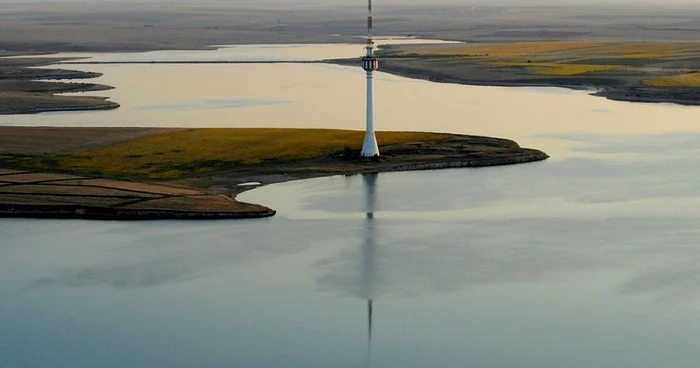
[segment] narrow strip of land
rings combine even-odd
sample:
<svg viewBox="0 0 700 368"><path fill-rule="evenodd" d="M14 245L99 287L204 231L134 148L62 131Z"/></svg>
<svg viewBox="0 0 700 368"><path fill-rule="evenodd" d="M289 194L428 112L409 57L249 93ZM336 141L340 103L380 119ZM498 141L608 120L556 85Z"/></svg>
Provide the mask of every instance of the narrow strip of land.
<svg viewBox="0 0 700 368"><path fill-rule="evenodd" d="M53 65L62 59L54 58L12 58L0 57L0 114L28 114L45 112L60 111L105 110L118 108L119 104L103 97L72 95L58 95L64 93L91 92L111 89L111 86L91 83L77 83L49 82L45 80L87 79L98 77L102 74L72 70L35 68L39 66Z"/></svg>

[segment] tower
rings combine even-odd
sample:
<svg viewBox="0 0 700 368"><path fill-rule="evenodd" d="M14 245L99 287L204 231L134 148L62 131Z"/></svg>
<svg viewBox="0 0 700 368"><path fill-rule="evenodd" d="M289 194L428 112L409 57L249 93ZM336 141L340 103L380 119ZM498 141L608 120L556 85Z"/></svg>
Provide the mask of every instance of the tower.
<svg viewBox="0 0 700 368"><path fill-rule="evenodd" d="M366 53L362 60L363 69L366 71L367 85L366 126L366 130L361 156L366 157L372 157L380 155L374 131L373 116L373 75L374 71L378 70L379 65L379 61L374 55L374 43L372 39L372 5L371 0L368 0L368 14L367 23L368 33L366 49Z"/></svg>

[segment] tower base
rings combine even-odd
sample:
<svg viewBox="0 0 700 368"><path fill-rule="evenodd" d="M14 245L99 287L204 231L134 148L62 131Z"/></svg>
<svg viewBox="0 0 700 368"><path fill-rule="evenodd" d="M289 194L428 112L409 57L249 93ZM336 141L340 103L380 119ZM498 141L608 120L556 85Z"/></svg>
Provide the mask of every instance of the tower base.
<svg viewBox="0 0 700 368"><path fill-rule="evenodd" d="M379 151L375 135L373 131L367 131L365 135L363 146L361 152L361 157L370 157L379 156Z"/></svg>

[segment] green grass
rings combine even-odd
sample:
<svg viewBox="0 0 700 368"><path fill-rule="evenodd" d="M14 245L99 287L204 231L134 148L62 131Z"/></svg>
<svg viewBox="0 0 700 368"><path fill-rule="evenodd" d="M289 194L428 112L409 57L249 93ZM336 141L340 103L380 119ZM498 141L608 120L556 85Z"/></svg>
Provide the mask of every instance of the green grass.
<svg viewBox="0 0 700 368"><path fill-rule="evenodd" d="M294 162L324 156L341 151L347 148L360 149L365 132L357 131L317 129L242 129L195 129L176 131L63 155L40 158L32 158L21 160L14 166L27 169L60 171L103 176L144 178L154 180L178 179L184 176L249 166ZM446 134L405 132L377 132L377 139L380 145L444 139L451 135Z"/></svg>

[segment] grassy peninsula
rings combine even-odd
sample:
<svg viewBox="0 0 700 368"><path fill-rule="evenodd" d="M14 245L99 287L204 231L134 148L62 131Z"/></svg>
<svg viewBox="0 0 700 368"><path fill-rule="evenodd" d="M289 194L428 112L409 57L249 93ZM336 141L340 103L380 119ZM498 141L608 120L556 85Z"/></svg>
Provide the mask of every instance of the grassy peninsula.
<svg viewBox="0 0 700 368"><path fill-rule="evenodd" d="M275 211L263 206L240 203L231 198L250 187L237 185L253 181L264 184L331 175L346 175L363 173L504 165L545 160L549 157L541 151L521 147L515 142L506 139L438 133L410 132L377 132L382 157L362 158L359 153L364 132L347 130L238 128L222 129L62 128L38 128L0 127L0 216L142 219L163 218L243 218L271 216Z"/></svg>
<svg viewBox="0 0 700 368"><path fill-rule="evenodd" d="M434 81L478 85L507 86L553 86L598 89L596 94L614 100L640 102L663 102L700 106L700 43L680 42L646 42L540 41L427 45L411 45L384 47L381 53L383 71L409 77ZM346 65L354 61L337 61Z"/></svg>

